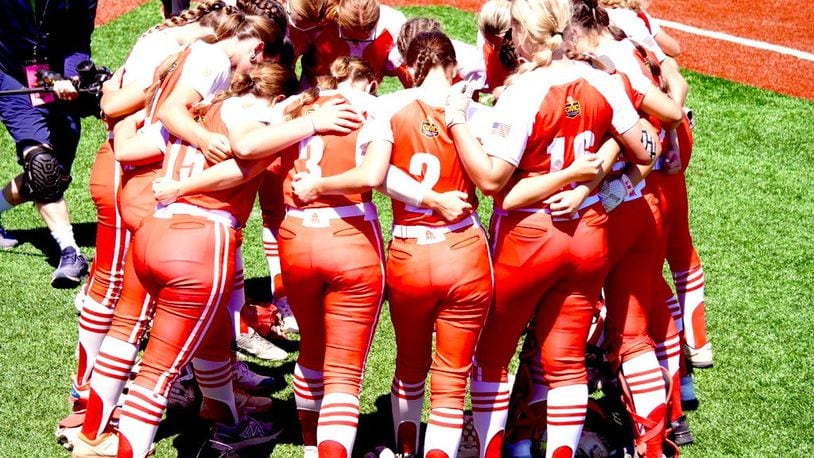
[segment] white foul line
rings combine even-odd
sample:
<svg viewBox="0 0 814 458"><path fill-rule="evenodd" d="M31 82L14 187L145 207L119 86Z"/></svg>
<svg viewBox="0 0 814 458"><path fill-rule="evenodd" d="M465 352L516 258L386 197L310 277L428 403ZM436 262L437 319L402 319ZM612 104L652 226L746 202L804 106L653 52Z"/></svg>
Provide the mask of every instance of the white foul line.
<svg viewBox="0 0 814 458"><path fill-rule="evenodd" d="M803 60L814 62L814 54L795 49L760 41L740 37L721 32L711 31L683 24L661 19L654 19L659 25L689 33L719 40L726 41L746 46L792 56L796 57Z"/></svg>

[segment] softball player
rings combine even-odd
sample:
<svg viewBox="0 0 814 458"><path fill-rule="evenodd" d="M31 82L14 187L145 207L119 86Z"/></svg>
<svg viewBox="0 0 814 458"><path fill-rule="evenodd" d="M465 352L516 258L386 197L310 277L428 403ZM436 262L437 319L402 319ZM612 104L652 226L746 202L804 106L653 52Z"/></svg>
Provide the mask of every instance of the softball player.
<svg viewBox="0 0 814 458"><path fill-rule="evenodd" d="M487 193L496 195L493 225L495 268L495 299L478 346L471 386L474 423L479 435L481 456L500 456L509 398L507 368L522 332L534 314L547 390L547 457L573 456L585 418L587 392L584 353L596 301L607 271L607 217L592 188L598 181L596 159L591 157L608 133L615 132L636 163L649 163L651 159L641 142L643 132L638 116L619 83L608 75L566 58L564 35L569 33L570 3L563 0L535 0L512 3L513 36L518 55L529 61L506 87L495 108L495 122L482 148L465 128L453 128L453 137L465 168L478 186Z"/></svg>
<svg viewBox="0 0 814 458"><path fill-rule="evenodd" d="M318 135L302 140L296 148L284 153L282 167L286 177L283 185L287 215L279 230L279 243L283 282L300 328L300 354L294 370L294 392L307 456L351 457L359 413L359 396L366 358L371 344L384 294L384 258L380 227L370 191L346 195L325 195L306 203L295 197L295 177L298 172L306 172L313 178L335 176L356 166L358 130L346 135ZM346 100L359 112L366 113L372 109L376 99L365 89L375 88L376 76L371 67L359 58L339 58L332 66L330 80L322 82L321 87L340 89L321 91L317 106L333 99Z"/></svg>
<svg viewBox="0 0 814 458"><path fill-rule="evenodd" d="M125 227L132 233L138 228L144 216L151 214L156 209L150 186L160 173L163 147L169 134L164 131L158 117L167 118L161 110L179 103L184 117L192 117L185 111L188 103L200 100L227 86L234 59L238 69L249 68L253 52L255 60L267 43L271 53L280 46L282 35L271 22L263 18L238 16L238 27L233 36L214 44L197 42L181 52L173 62L151 99L151 109L142 134L136 135L135 125L143 115L134 115L118 123L115 132L114 149L117 160L140 165L124 170L122 188L119 194L119 207ZM123 290L115 311L111 328L101 345L95 367L106 367L103 372L96 371L92 377L88 416L83 427L84 437L92 441L107 428L109 416L120 394L136 355L138 343L152 314L151 300L136 274L134 260L131 255L126 255ZM222 153L224 136L211 133L196 124L196 129L185 129L185 133L205 145L202 150L209 149Z"/></svg>
<svg viewBox="0 0 814 458"><path fill-rule="evenodd" d="M297 194L303 197L364 189L382 183L390 165L413 180L420 180L419 190L432 190L458 201L458 214L445 216L442 212L393 199L394 224L386 271L391 318L395 329L397 349L396 368L391 390L391 401L397 452L417 454L426 375L431 374L430 414L424 442L424 457L455 456L460 442L466 386L474 349L492 295L492 272L485 235L473 211L477 203L474 186L460 164L447 128L447 114L443 107L457 67L453 44L442 32L420 33L408 47L406 61L416 87L384 97L361 134L367 150L362 165L342 175L315 180L308 176ZM436 335L436 352L432 352L433 329ZM463 114L451 122L465 122Z"/></svg>
<svg viewBox="0 0 814 458"><path fill-rule="evenodd" d="M375 72L379 81L385 76L396 76L402 60L395 43L399 31L406 20L402 13L390 7L380 5L378 0L341 0L336 8L335 23L328 24L317 37L312 48L303 57L303 80L311 85L315 85L317 76L330 74L330 66L337 57L350 56L360 57L369 63Z"/></svg>

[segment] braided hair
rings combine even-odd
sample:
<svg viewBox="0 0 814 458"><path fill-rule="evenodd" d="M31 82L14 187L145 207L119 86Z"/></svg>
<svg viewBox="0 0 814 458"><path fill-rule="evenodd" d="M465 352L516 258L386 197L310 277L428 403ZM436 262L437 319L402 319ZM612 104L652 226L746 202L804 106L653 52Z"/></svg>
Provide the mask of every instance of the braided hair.
<svg viewBox="0 0 814 458"><path fill-rule="evenodd" d="M430 70L436 66L442 66L444 69L450 65L457 66L457 61L455 51L451 41L444 33L438 31L422 32L412 40L405 56L406 64L414 69L414 74L413 78L416 86L420 86L423 82Z"/></svg>
<svg viewBox="0 0 814 458"><path fill-rule="evenodd" d="M272 20L279 27L284 31L287 29L287 14L283 5L276 0L237 0L236 5L241 11L248 15L253 15L264 16Z"/></svg>
<svg viewBox="0 0 814 458"><path fill-rule="evenodd" d="M569 0L524 0L512 2L511 12L513 19L518 25L512 33L515 39L515 46L527 46L531 48L526 51L530 56L529 62L520 66L515 74L506 81L508 85L519 75L538 68L547 66L551 63L554 53L564 48L564 39L563 35L570 23L571 9Z"/></svg>
<svg viewBox="0 0 814 458"><path fill-rule="evenodd" d="M184 10L176 16L171 17L151 28L147 33L161 30L172 27L176 27L185 25L200 21L206 16L216 12L228 14L236 12L236 8L229 5L222 0L204 0L199 2L196 6Z"/></svg>

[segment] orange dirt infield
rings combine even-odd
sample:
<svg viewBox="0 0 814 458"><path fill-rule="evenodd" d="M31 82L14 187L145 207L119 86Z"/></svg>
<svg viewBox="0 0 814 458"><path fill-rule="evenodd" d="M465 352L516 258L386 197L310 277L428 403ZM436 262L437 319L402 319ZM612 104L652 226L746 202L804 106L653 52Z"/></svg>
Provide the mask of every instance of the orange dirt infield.
<svg viewBox="0 0 814 458"><path fill-rule="evenodd" d="M814 52L814 27L810 24L814 14L814 3L773 0L764 1L758 10L745 0L738 0L726 2L711 2L704 0L654 0L650 12L656 17L708 30L716 31L808 52ZM682 66L704 74L712 75L798 97L814 100L814 62L772 52L694 35L667 28L668 32L681 42L682 52L678 60ZM105 23L147 0L100 0L96 19L97 25ZM383 0L387 5L398 6L441 5L451 6L470 11L477 11L483 2L479 0L458 0L451 4L436 0Z"/></svg>

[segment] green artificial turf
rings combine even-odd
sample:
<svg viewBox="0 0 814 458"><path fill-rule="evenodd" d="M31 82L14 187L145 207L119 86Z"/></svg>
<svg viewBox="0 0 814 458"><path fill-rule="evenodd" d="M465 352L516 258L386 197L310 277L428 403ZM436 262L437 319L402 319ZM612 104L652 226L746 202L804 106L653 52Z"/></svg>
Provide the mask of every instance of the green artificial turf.
<svg viewBox="0 0 814 458"><path fill-rule="evenodd" d="M810 185L814 155L809 139L814 138L814 104L686 71L691 90L688 103L697 113L696 142L688 177L691 206L691 225L695 242L704 263L709 334L715 346L715 369L695 372L701 408L688 416L697 443L681 451L687 457L748 456L814 456L814 401L814 356L814 310L811 297L814 286L814 191ZM31 204L2 214L2 224L27 242L14 250L0 252L0 444L0 457L59 457L69 454L53 443L54 423L68 412L69 379L75 368L77 322L73 304L74 290L53 290L48 283L57 258L56 247ZM363 389L357 453L390 440L389 393L395 353L393 333L385 306L370 357ZM78 240L85 254L93 256L95 210L88 192L88 175L96 150L106 135L99 121L87 118L74 170L74 182L67 194ZM94 59L113 68L120 65L138 34L159 19L157 2L151 2L98 29L94 36ZM272 456L302 456L297 441L290 378L295 352L287 362L272 364L251 360L255 370L287 378L288 386L274 393L276 418L290 427ZM204 433L191 414L176 416L160 430L156 456L193 456ZM268 273L262 249L259 216L256 212L245 232L244 250L248 295L267 297ZM403 9L409 16L424 14L439 18L452 37L472 42L475 36L473 15L444 7ZM0 179L4 182L19 172L9 136L0 133ZM389 205L378 195L383 227L390 225ZM397 84L389 80L383 91L393 90ZM488 204L483 204L482 216L488 216Z"/></svg>

